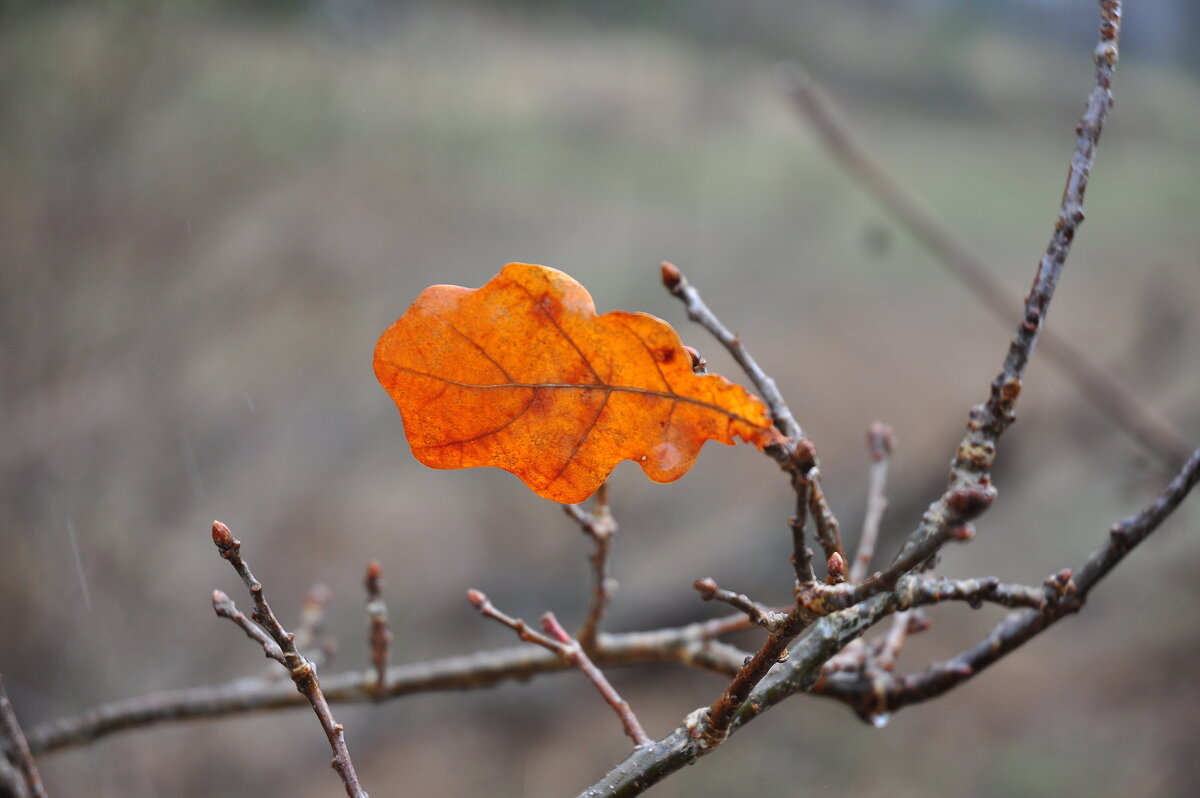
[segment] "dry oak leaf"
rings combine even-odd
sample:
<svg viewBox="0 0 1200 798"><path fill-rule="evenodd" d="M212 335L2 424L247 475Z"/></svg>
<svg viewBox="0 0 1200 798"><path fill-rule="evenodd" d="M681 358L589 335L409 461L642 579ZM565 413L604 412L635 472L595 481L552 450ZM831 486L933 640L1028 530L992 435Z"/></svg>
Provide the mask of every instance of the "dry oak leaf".
<svg viewBox="0 0 1200 798"><path fill-rule="evenodd" d="M538 495L557 502L579 503L595 492L619 462L628 459L639 463L650 479L671 482L687 472L707 439L733 445L735 436L761 447L780 439L761 400L718 375L697 376L677 333L665 322L648 314L617 311L598 316L588 291L566 273L539 265L511 263L479 290L441 284L425 289L409 310L381 336L373 356L376 376L398 406L413 453L425 465L442 469L495 466L513 473Z"/></svg>

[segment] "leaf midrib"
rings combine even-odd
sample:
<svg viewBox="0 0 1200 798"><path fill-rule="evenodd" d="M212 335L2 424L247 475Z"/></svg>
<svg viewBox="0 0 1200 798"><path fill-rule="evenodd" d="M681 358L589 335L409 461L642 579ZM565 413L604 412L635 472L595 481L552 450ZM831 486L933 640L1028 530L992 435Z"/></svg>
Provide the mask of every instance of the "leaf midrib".
<svg viewBox="0 0 1200 798"><path fill-rule="evenodd" d="M693 405L705 408L726 417L742 422L755 429L769 429L772 424L768 421L764 426L712 402L671 392L633 386L617 385L602 383L521 383L513 382L493 384L480 384L464 382L403 366L399 369L415 376L427 378L458 387L477 390L516 389L593 390L602 391L606 393L619 392L645 395Z"/></svg>

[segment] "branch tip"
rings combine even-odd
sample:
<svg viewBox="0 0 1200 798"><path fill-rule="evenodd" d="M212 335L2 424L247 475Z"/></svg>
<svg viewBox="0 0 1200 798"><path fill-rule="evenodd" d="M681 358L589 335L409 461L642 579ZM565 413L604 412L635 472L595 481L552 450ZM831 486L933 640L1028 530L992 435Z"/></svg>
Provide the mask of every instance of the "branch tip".
<svg viewBox="0 0 1200 798"><path fill-rule="evenodd" d="M797 440L791 454L791 462L795 472L798 476L806 478L816 466L816 450L811 440L806 437Z"/></svg>
<svg viewBox="0 0 1200 798"><path fill-rule="evenodd" d="M212 538L215 545L223 550L237 545L237 541L233 537L230 528L225 524L218 520L214 520L212 527Z"/></svg>
<svg viewBox="0 0 1200 798"><path fill-rule="evenodd" d="M661 278L664 286L669 290L673 291L679 286L683 279L683 275L677 267L670 262L664 261L661 264Z"/></svg>
<svg viewBox="0 0 1200 798"><path fill-rule="evenodd" d="M875 420L869 427L867 434L867 442L872 461L877 462L884 459L894 451L895 443L894 431L891 426Z"/></svg>
<svg viewBox="0 0 1200 798"><path fill-rule="evenodd" d="M836 584L845 581L846 569L845 559L840 552L835 551L830 556L827 562L827 584Z"/></svg>

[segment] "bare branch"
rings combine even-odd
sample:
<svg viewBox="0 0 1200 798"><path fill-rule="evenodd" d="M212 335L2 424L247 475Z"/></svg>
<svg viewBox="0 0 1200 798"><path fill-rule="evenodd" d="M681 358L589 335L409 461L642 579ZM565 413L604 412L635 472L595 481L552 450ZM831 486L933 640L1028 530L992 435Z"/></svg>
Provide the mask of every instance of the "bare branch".
<svg viewBox="0 0 1200 798"><path fill-rule="evenodd" d="M367 566L364 584L367 595L366 609L368 614L370 631L368 638L375 678L374 691L378 701L386 695L388 663L392 636L388 628L388 617L387 608L382 596L382 569L378 561L372 560Z"/></svg>
<svg viewBox="0 0 1200 798"><path fill-rule="evenodd" d="M535 631L522 620L513 618L498 610L482 592L474 589L468 591L468 599L481 614L510 628L524 641L538 645L556 654L565 664L579 667L617 714L626 732L634 741L636 746L650 745L652 741L645 733L629 705L616 691L608 680L592 661L579 643L565 632L553 614L548 612L542 617L542 624L545 634Z"/></svg>
<svg viewBox="0 0 1200 798"><path fill-rule="evenodd" d="M838 522L827 502L819 483L819 465L813 445L807 438L784 401L774 380L765 373L741 343L740 337L732 333L708 307L695 289L677 267L667 262L662 263L662 281L670 292L684 303L689 319L700 324L722 343L750 378L766 403L778 431L788 437L788 452L781 446L768 446L767 450L792 477L792 484L798 495L803 495L814 520L817 536L823 547L827 559L836 551L844 557ZM795 517L800 523L793 522L794 564L797 568L797 578L801 583L810 580L811 556L804 556L802 525L804 515L798 507Z"/></svg>
<svg viewBox="0 0 1200 798"><path fill-rule="evenodd" d="M1091 589L1168 517L1200 480L1200 449L1197 449L1167 488L1147 507L1113 526L1105 545L1091 555L1075 574L1066 569L1048 580L1049 593L1053 596L1043 607L1010 616L997 625L984 640L948 661L911 675L877 675L873 678L841 673L831 674L814 692L841 700L862 713L893 712L905 706L937 697L976 675L1064 617L1081 609Z"/></svg>
<svg viewBox="0 0 1200 798"><path fill-rule="evenodd" d="M585 619L576 637L587 652L594 652L601 623L609 602L617 589L616 582L608 576L608 560L611 552L612 540L619 527L612 515L608 501L607 483L603 483L595 495L594 511L590 514L573 505L564 505L564 511L579 524L583 532L591 538L595 548L588 558L593 570L593 582L592 599Z"/></svg>
<svg viewBox="0 0 1200 798"><path fill-rule="evenodd" d="M37 726L29 732L30 748L36 753L46 753L86 744L108 735L161 723L303 707L308 702L288 684L261 678L250 678L219 685L161 692L105 704L76 716L59 719ZM678 627L617 634L599 634L594 662L603 667L624 667L654 663L677 663L729 677L737 674L747 654L714 638L753 626L742 613ZM487 688L506 681L525 681L538 674L562 670L569 666L556 656L527 645L389 667L386 681L386 699L393 699L416 693ZM329 702L354 702L375 701L375 674L356 670L322 677L322 690Z"/></svg>
<svg viewBox="0 0 1200 798"><path fill-rule="evenodd" d="M653 745L653 740L647 735L630 706L616 691L601 671L593 662L577 640L572 639L558 622L553 613L548 612L543 616L542 621L544 630L565 646L569 653L567 658L579 667L618 715L628 736L633 740L637 747Z"/></svg>
<svg viewBox="0 0 1200 798"><path fill-rule="evenodd" d="M792 544L793 552L790 559L793 566L797 587L816 583L816 576L812 565L813 553L806 543L806 527L810 504L809 495L812 489L812 481L806 476L816 468L816 454L811 442L803 437L795 443L788 468L791 474L791 483L796 496L794 515L788 521L792 536Z"/></svg>
<svg viewBox="0 0 1200 798"><path fill-rule="evenodd" d="M332 639L324 636L324 624L325 608L331 598L331 591L326 585L318 583L309 588L301 605L298 626L294 636L297 649L319 667L324 667L331 661L336 648Z"/></svg>
<svg viewBox="0 0 1200 798"><path fill-rule="evenodd" d="M697 579L693 586L705 601L716 600L726 603L745 613L752 623L771 632L778 631L786 619L787 614L775 611L770 608L753 601L748 596L721 589L713 579L709 578Z"/></svg>
<svg viewBox="0 0 1200 798"><path fill-rule="evenodd" d="M876 421L869 428L867 438L871 461L868 480L868 495L859 547L850 571L849 582L859 582L865 577L873 556L881 522L888 505L885 492L890 456L894 448L894 435L891 427Z"/></svg>
<svg viewBox="0 0 1200 798"><path fill-rule="evenodd" d="M324 695L314 665L297 650L294 635L287 632L276 617L265 599L261 583L256 580L240 554L241 542L233 538L228 526L216 520L212 527L212 539L222 557L227 560L239 575L251 594L254 605L253 619L257 626L249 622L221 591L214 592L213 605L218 615L231 618L253 639L261 645L268 656L277 660L287 668L297 691L307 699L325 732L333 754L331 765L342 781L349 798L369 798L360 786L344 737L344 727L334 720Z"/></svg>
<svg viewBox="0 0 1200 798"><path fill-rule="evenodd" d="M1017 304L1005 285L995 277L981 255L885 167L858 138L842 111L808 72L795 62L785 65L783 72L786 90L805 119L815 129L824 145L851 176L908 230L950 271L987 310L1006 324ZM1052 364L1073 383L1081 397L1127 433L1132 441L1169 467L1178 467L1192 450L1185 436L1163 415L1145 402L1114 376L1089 360L1084 352L1055 330L1042 331L1041 349ZM1112 51L1115 63L1115 44Z"/></svg>
<svg viewBox="0 0 1200 798"><path fill-rule="evenodd" d="M845 555L840 530L840 526L829 505L821 487L819 470L815 467L807 474L811 485L808 494L810 511L814 522L816 537L821 544L827 561L837 555L844 563Z"/></svg>
<svg viewBox="0 0 1200 798"><path fill-rule="evenodd" d="M237 625L251 640L259 644L268 658L287 667L282 649L262 628L252 621L240 611L230 597L222 591L214 590L212 597L212 605L215 612L219 617L227 618Z"/></svg>
<svg viewBox="0 0 1200 798"><path fill-rule="evenodd" d="M909 636L929 628L930 622L919 609L900 611L893 616L891 628L879 646L872 659L875 665L887 671L892 670Z"/></svg>
<svg viewBox="0 0 1200 798"><path fill-rule="evenodd" d="M948 490L927 510L919 527L910 534L899 554L887 569L859 583L855 589L847 593L845 606L894 585L899 576L925 564L962 527L988 508L996 496L989 477L999 438L1015 419L1014 409L1022 387L1022 378L1045 321L1046 315L1076 232L1085 217L1082 205L1097 143L1112 103L1111 82L1116 61L1120 14L1120 0L1101 0L1101 38L1094 55L1097 76L1084 113L1076 129L1076 146L1051 240L1041 261L1025 304L1025 311L999 373L992 382L990 394L985 402L972 408L966 433L954 456Z"/></svg>
<svg viewBox="0 0 1200 798"><path fill-rule="evenodd" d="M46 798L47 794L26 738L17 718L7 694L2 677L0 677L0 729L8 745L12 749L15 768L19 771L24 784L24 790L30 798ZM0 759L5 758L0 753Z"/></svg>
<svg viewBox="0 0 1200 798"><path fill-rule="evenodd" d="M693 713L682 728L653 746L638 751L582 795L587 796L635 796L674 771L715 749L725 736L787 696L812 687L826 661L885 615L911 608L903 599L918 594L900 591L903 582L916 579L903 575L925 564L952 537L951 530L966 524L989 507L995 496L989 477L997 440L1014 419L1013 412L1023 377L1076 231L1083 218L1082 202L1095 148L1112 101L1111 81L1116 61L1121 9L1120 0L1100 0L1100 40L1094 54L1096 76L1085 113L1077 128L1076 147L1054 232L1029 294L1023 318L986 402L973 408L967 434L955 454L949 487L940 499L933 504L890 567L852 587L815 585L806 589L827 613L811 624L787 663L768 674L773 663L761 661L772 652L779 654L787 633L774 634L706 713ZM664 269L664 283L683 298L686 285L677 269ZM789 616L798 626L807 620L800 611L807 599L798 592L796 609ZM730 709L736 713L732 723L725 722Z"/></svg>
<svg viewBox="0 0 1200 798"><path fill-rule="evenodd" d="M794 442L804 437L803 432L784 400L774 380L763 371L742 344L739 337L726 328L718 318L712 313L696 291L673 263L662 262L662 280L665 287L685 304L688 317L708 330L730 353L750 378L767 406L778 430Z"/></svg>

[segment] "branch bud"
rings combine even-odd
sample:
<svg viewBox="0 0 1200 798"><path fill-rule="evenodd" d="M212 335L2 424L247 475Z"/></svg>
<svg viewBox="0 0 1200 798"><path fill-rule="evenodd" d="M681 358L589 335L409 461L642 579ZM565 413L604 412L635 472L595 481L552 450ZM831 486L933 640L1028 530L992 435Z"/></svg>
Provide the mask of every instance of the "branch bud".
<svg viewBox="0 0 1200 798"><path fill-rule="evenodd" d="M681 273L677 267L667 261L663 261L661 265L661 278L664 286L669 290L673 291L681 284L683 277Z"/></svg>
<svg viewBox="0 0 1200 798"><path fill-rule="evenodd" d="M815 448L811 441L807 438L803 438L796 442L792 455L792 463L797 472L801 477L806 475L816 466L816 453Z"/></svg>
<svg viewBox="0 0 1200 798"><path fill-rule="evenodd" d="M230 529L227 525L216 519L212 525L212 537L214 544L221 548L227 548L232 546L235 542Z"/></svg>
<svg viewBox="0 0 1200 798"><path fill-rule="evenodd" d="M711 600L716 594L718 587L717 583L711 578L702 578L696 580L693 585L694 589L700 593L702 599L706 601Z"/></svg>
<svg viewBox="0 0 1200 798"><path fill-rule="evenodd" d="M478 610L483 610L488 603L488 599L484 593L476 589L472 588L467 591L467 596L470 603Z"/></svg>
<svg viewBox="0 0 1200 798"><path fill-rule="evenodd" d="M947 500L947 506L954 514L954 519L958 524L962 524L973 519L981 514L991 506L998 492L989 484L981 483L958 489L951 493Z"/></svg>
<svg viewBox="0 0 1200 798"><path fill-rule="evenodd" d="M845 581L846 566L844 558L839 552L835 551L829 558L827 564L827 584L837 584Z"/></svg>

